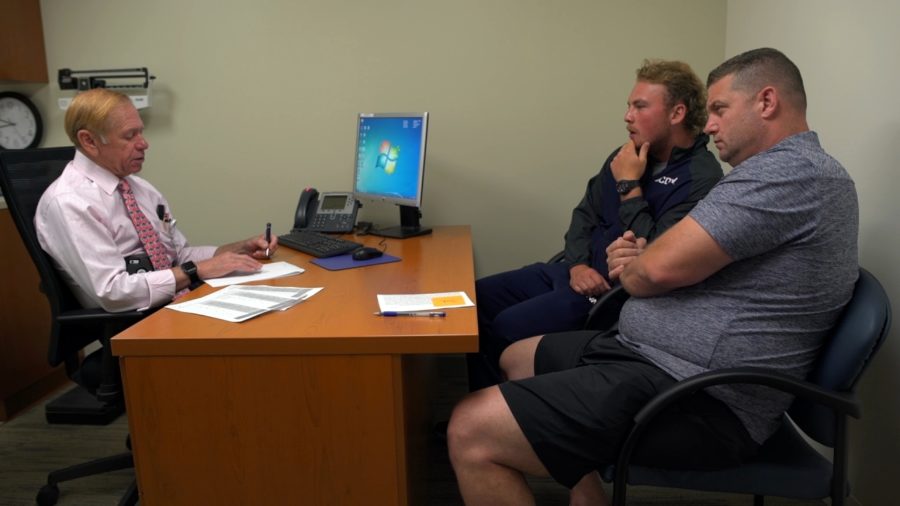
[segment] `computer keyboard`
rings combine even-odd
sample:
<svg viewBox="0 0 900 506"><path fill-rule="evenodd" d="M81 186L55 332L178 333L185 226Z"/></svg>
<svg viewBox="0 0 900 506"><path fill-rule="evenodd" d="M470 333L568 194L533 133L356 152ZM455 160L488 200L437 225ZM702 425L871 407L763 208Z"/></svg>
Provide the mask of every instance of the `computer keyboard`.
<svg viewBox="0 0 900 506"><path fill-rule="evenodd" d="M334 256L348 253L362 246L362 244L355 242L331 236L322 233L299 229L294 229L290 233L278 236L279 244L321 258Z"/></svg>

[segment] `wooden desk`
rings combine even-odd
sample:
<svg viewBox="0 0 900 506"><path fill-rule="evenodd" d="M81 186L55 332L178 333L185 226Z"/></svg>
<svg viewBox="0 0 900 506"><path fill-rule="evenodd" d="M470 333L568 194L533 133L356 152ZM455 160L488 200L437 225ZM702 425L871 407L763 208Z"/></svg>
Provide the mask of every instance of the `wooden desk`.
<svg viewBox="0 0 900 506"><path fill-rule="evenodd" d="M433 354L477 351L477 326L475 308L451 309L446 318L376 318L376 293L422 293L463 290L474 298L474 270L469 227L437 227L431 235L403 240L387 240L387 252L403 259L399 262L342 271L327 271L309 262L310 257L282 246L273 259L289 261L306 269L301 275L262 283L285 286L325 287L319 294L285 312L272 313L238 324L163 309L112 339L112 352L120 356L142 505L251 504L299 504L320 505L419 504L428 432ZM367 237L359 241L374 246L381 238ZM206 285L195 292L197 297L212 292Z"/></svg>

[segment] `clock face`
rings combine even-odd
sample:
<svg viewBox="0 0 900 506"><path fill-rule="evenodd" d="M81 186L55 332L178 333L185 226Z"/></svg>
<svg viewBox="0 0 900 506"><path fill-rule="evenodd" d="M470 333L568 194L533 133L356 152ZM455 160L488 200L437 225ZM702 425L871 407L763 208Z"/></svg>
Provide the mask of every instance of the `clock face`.
<svg viewBox="0 0 900 506"><path fill-rule="evenodd" d="M34 104L26 96L13 92L1 92L0 97L0 149L21 149L37 147L40 142L42 133L42 125L39 113Z"/></svg>

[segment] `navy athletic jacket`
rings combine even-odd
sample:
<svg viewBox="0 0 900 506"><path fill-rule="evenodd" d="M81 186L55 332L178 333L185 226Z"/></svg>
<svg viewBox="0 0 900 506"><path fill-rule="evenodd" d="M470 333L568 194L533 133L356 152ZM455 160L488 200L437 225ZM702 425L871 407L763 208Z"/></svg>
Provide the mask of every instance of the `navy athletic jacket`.
<svg viewBox="0 0 900 506"><path fill-rule="evenodd" d="M723 176L722 168L714 156L707 148L709 137L701 133L689 149L674 148L665 168L657 174L652 174L652 168L657 162L648 158L647 170L641 180L643 195L623 201L616 191L610 165L618 149L608 157L598 174L589 180L585 196L573 211L571 224L565 236L565 259L570 265L589 264L608 279L608 271L605 251L608 245L628 230L651 241L684 217L711 189Z"/></svg>

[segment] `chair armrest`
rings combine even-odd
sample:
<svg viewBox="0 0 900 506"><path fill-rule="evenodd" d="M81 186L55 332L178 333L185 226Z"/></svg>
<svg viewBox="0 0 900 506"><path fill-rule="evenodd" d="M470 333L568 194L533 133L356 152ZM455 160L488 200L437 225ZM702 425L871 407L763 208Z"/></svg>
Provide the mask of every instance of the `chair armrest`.
<svg viewBox="0 0 900 506"><path fill-rule="evenodd" d="M630 297L630 295L621 284L616 284L608 291L601 296L590 310L584 325L584 330L595 330L604 331L612 329L614 325L618 322L620 312L624 304Z"/></svg>
<svg viewBox="0 0 900 506"><path fill-rule="evenodd" d="M150 314L153 311L130 311L114 313L108 312L101 309L79 309L64 312L59 314L56 318L62 323L91 323L106 322L127 321L132 320L136 322Z"/></svg>
<svg viewBox="0 0 900 506"><path fill-rule="evenodd" d="M563 250L558 252L549 258L546 263L550 264L564 261L565 257L565 251Z"/></svg>
<svg viewBox="0 0 900 506"><path fill-rule="evenodd" d="M823 388L809 382L767 369L750 367L741 367L707 372L682 380L649 401L634 417L635 424L621 447L615 470L614 490L624 490L630 460L637 443L652 419L659 413L674 403L703 389L713 386L731 384L753 384L766 386L825 405L844 415L849 415L859 419L860 413L860 404L851 395ZM612 504L617 503L615 496Z"/></svg>
<svg viewBox="0 0 900 506"><path fill-rule="evenodd" d="M83 330L86 336L90 336L90 341L99 340L102 346L100 373L100 379L95 394L98 400L108 405L114 405L120 403L122 399L122 392L118 361L112 354L109 341L111 337L141 320L156 310L156 308L144 311L129 311L113 313L98 309L78 309L67 311L57 315L57 323L66 329L67 335L80 334ZM71 341L66 344L83 347L87 342L76 343ZM63 340L68 336L62 336Z"/></svg>
<svg viewBox="0 0 900 506"><path fill-rule="evenodd" d="M71 339L68 341L60 344L71 350L73 347L79 349L95 340L99 340L105 347L109 338L134 324L149 315L152 311L129 311L117 313L111 313L98 309L76 309L57 314L56 321L61 330L60 339Z"/></svg>
<svg viewBox="0 0 900 506"><path fill-rule="evenodd" d="M766 386L816 402L858 419L860 415L860 403L850 395L823 388L803 380L767 369L750 367L741 367L707 372L680 381L652 399L634 416L635 424L645 424L662 410L681 399L698 391L713 386L731 384L753 384Z"/></svg>
<svg viewBox="0 0 900 506"><path fill-rule="evenodd" d="M130 311L115 313L110 313L100 309L76 309L62 312L57 314L53 322L53 335L48 352L48 361L52 366L71 361L77 352L93 341L100 341L104 346L108 344L109 338L139 321L157 309L156 308L144 311ZM77 364L67 365L67 368Z"/></svg>

